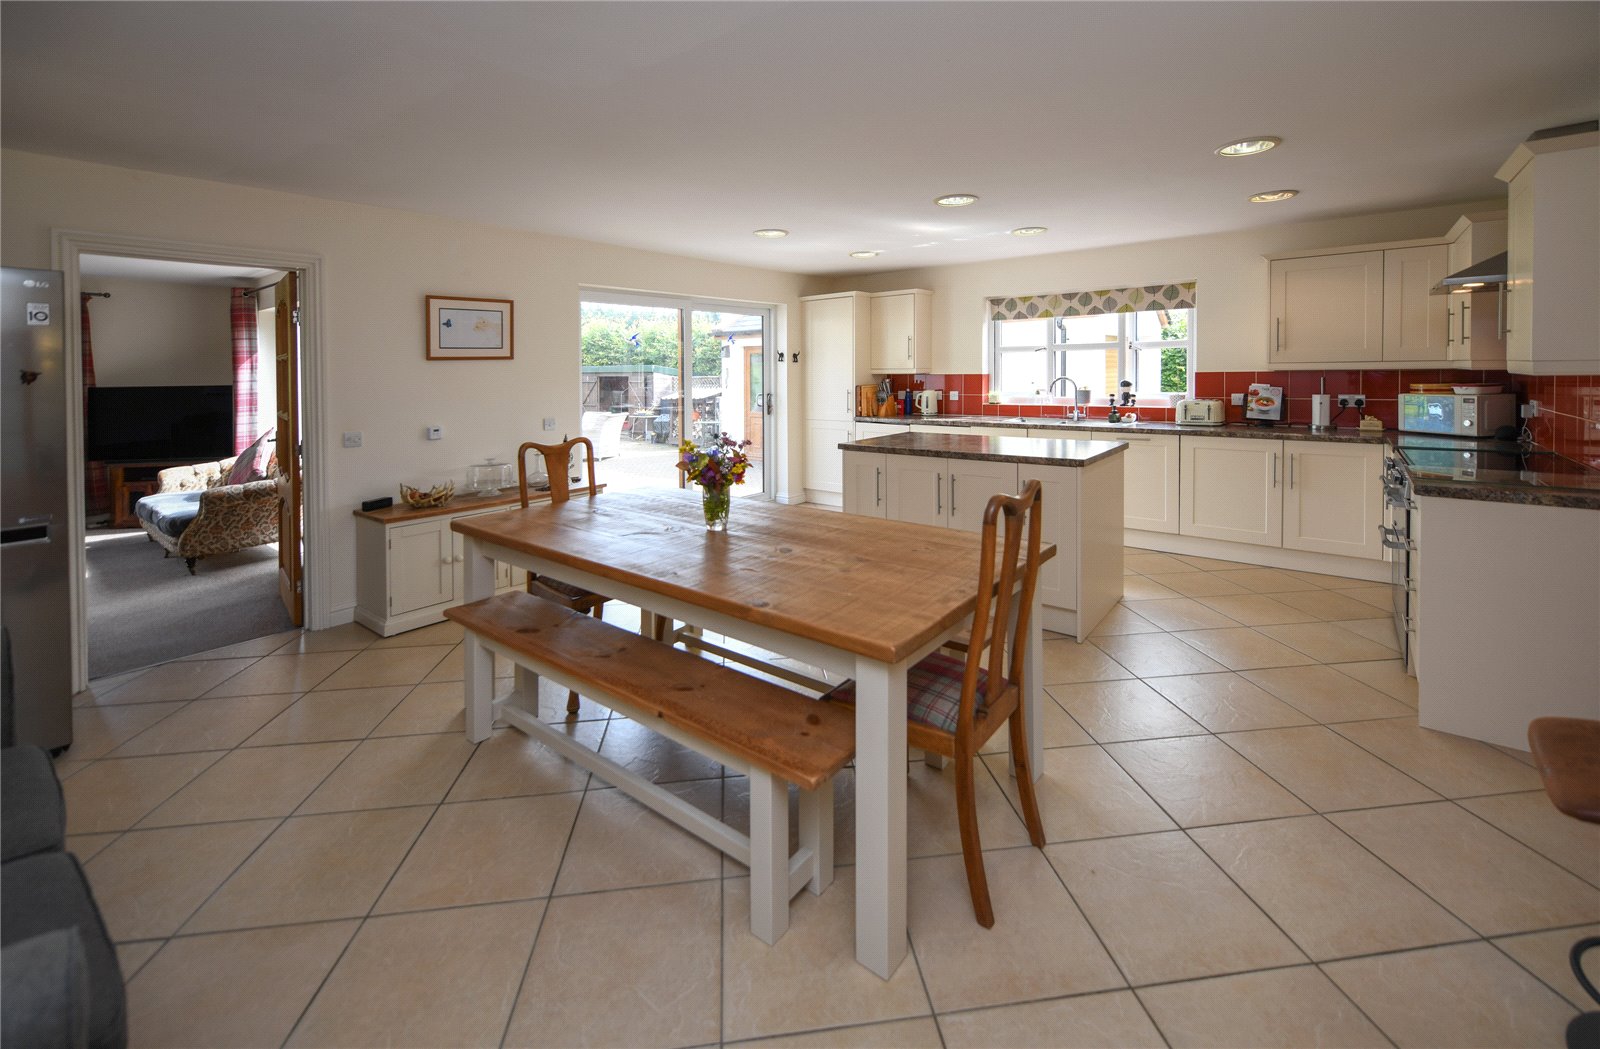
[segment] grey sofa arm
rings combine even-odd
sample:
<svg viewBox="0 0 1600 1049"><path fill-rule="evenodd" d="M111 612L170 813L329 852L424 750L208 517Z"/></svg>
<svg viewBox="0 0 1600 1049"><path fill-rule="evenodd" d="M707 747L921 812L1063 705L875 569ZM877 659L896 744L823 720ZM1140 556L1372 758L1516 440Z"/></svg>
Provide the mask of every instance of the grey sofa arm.
<svg viewBox="0 0 1600 1049"><path fill-rule="evenodd" d="M4 998L0 1008L0 1043L9 1046L45 1046L82 1049L87 1046L90 997L88 971L82 940L76 928L56 929L6 946L0 953L0 981L4 987Z"/></svg>
<svg viewBox="0 0 1600 1049"><path fill-rule="evenodd" d="M5 863L40 852L62 849L64 844L64 801L61 787L47 752L36 746L16 746L0 750L0 804L0 861Z"/></svg>

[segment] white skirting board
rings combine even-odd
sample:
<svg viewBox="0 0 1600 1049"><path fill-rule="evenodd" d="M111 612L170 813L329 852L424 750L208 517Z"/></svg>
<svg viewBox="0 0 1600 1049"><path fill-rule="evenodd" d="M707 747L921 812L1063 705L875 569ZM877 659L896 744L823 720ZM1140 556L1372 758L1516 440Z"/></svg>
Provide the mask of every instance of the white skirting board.
<svg viewBox="0 0 1600 1049"><path fill-rule="evenodd" d="M1387 560L1348 557L1197 537L1124 528L1124 544L1129 547L1182 555L1199 556L1249 565L1318 573L1387 584L1391 582L1392 566Z"/></svg>

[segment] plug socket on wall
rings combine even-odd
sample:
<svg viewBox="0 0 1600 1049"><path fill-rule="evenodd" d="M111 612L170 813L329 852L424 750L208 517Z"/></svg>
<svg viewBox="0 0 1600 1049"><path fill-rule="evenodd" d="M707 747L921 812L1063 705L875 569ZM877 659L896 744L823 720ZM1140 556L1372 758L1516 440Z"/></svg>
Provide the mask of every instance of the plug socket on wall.
<svg viewBox="0 0 1600 1049"><path fill-rule="evenodd" d="M1358 409L1364 408L1366 401L1365 395L1359 394L1345 394L1337 396L1337 405L1342 408L1354 407Z"/></svg>
<svg viewBox="0 0 1600 1049"><path fill-rule="evenodd" d="M1521 419L1526 419L1538 417L1540 413L1540 402L1536 400L1531 400L1520 407L1519 411Z"/></svg>

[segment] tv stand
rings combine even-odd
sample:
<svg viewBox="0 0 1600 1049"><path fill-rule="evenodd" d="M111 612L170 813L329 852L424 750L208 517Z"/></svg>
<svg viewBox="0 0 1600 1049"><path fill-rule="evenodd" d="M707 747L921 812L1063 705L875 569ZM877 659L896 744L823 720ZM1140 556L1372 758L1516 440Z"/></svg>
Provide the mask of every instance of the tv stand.
<svg viewBox="0 0 1600 1049"><path fill-rule="evenodd" d="M134 506L139 498L159 491L158 473L163 469L190 464L190 460L142 460L138 461L113 461L105 463L111 496L111 527L139 527L140 523L134 511Z"/></svg>

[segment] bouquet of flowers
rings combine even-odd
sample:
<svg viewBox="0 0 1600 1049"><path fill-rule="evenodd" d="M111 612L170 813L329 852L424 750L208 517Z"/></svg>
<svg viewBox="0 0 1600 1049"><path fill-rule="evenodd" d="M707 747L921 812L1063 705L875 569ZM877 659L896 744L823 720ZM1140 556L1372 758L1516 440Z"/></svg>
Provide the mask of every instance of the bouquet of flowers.
<svg viewBox="0 0 1600 1049"><path fill-rule="evenodd" d="M743 483L750 463L744 450L751 441L737 441L725 432L702 448L685 439L679 446L680 464L687 479L701 486L705 518L708 530L725 530L729 510L731 485Z"/></svg>

